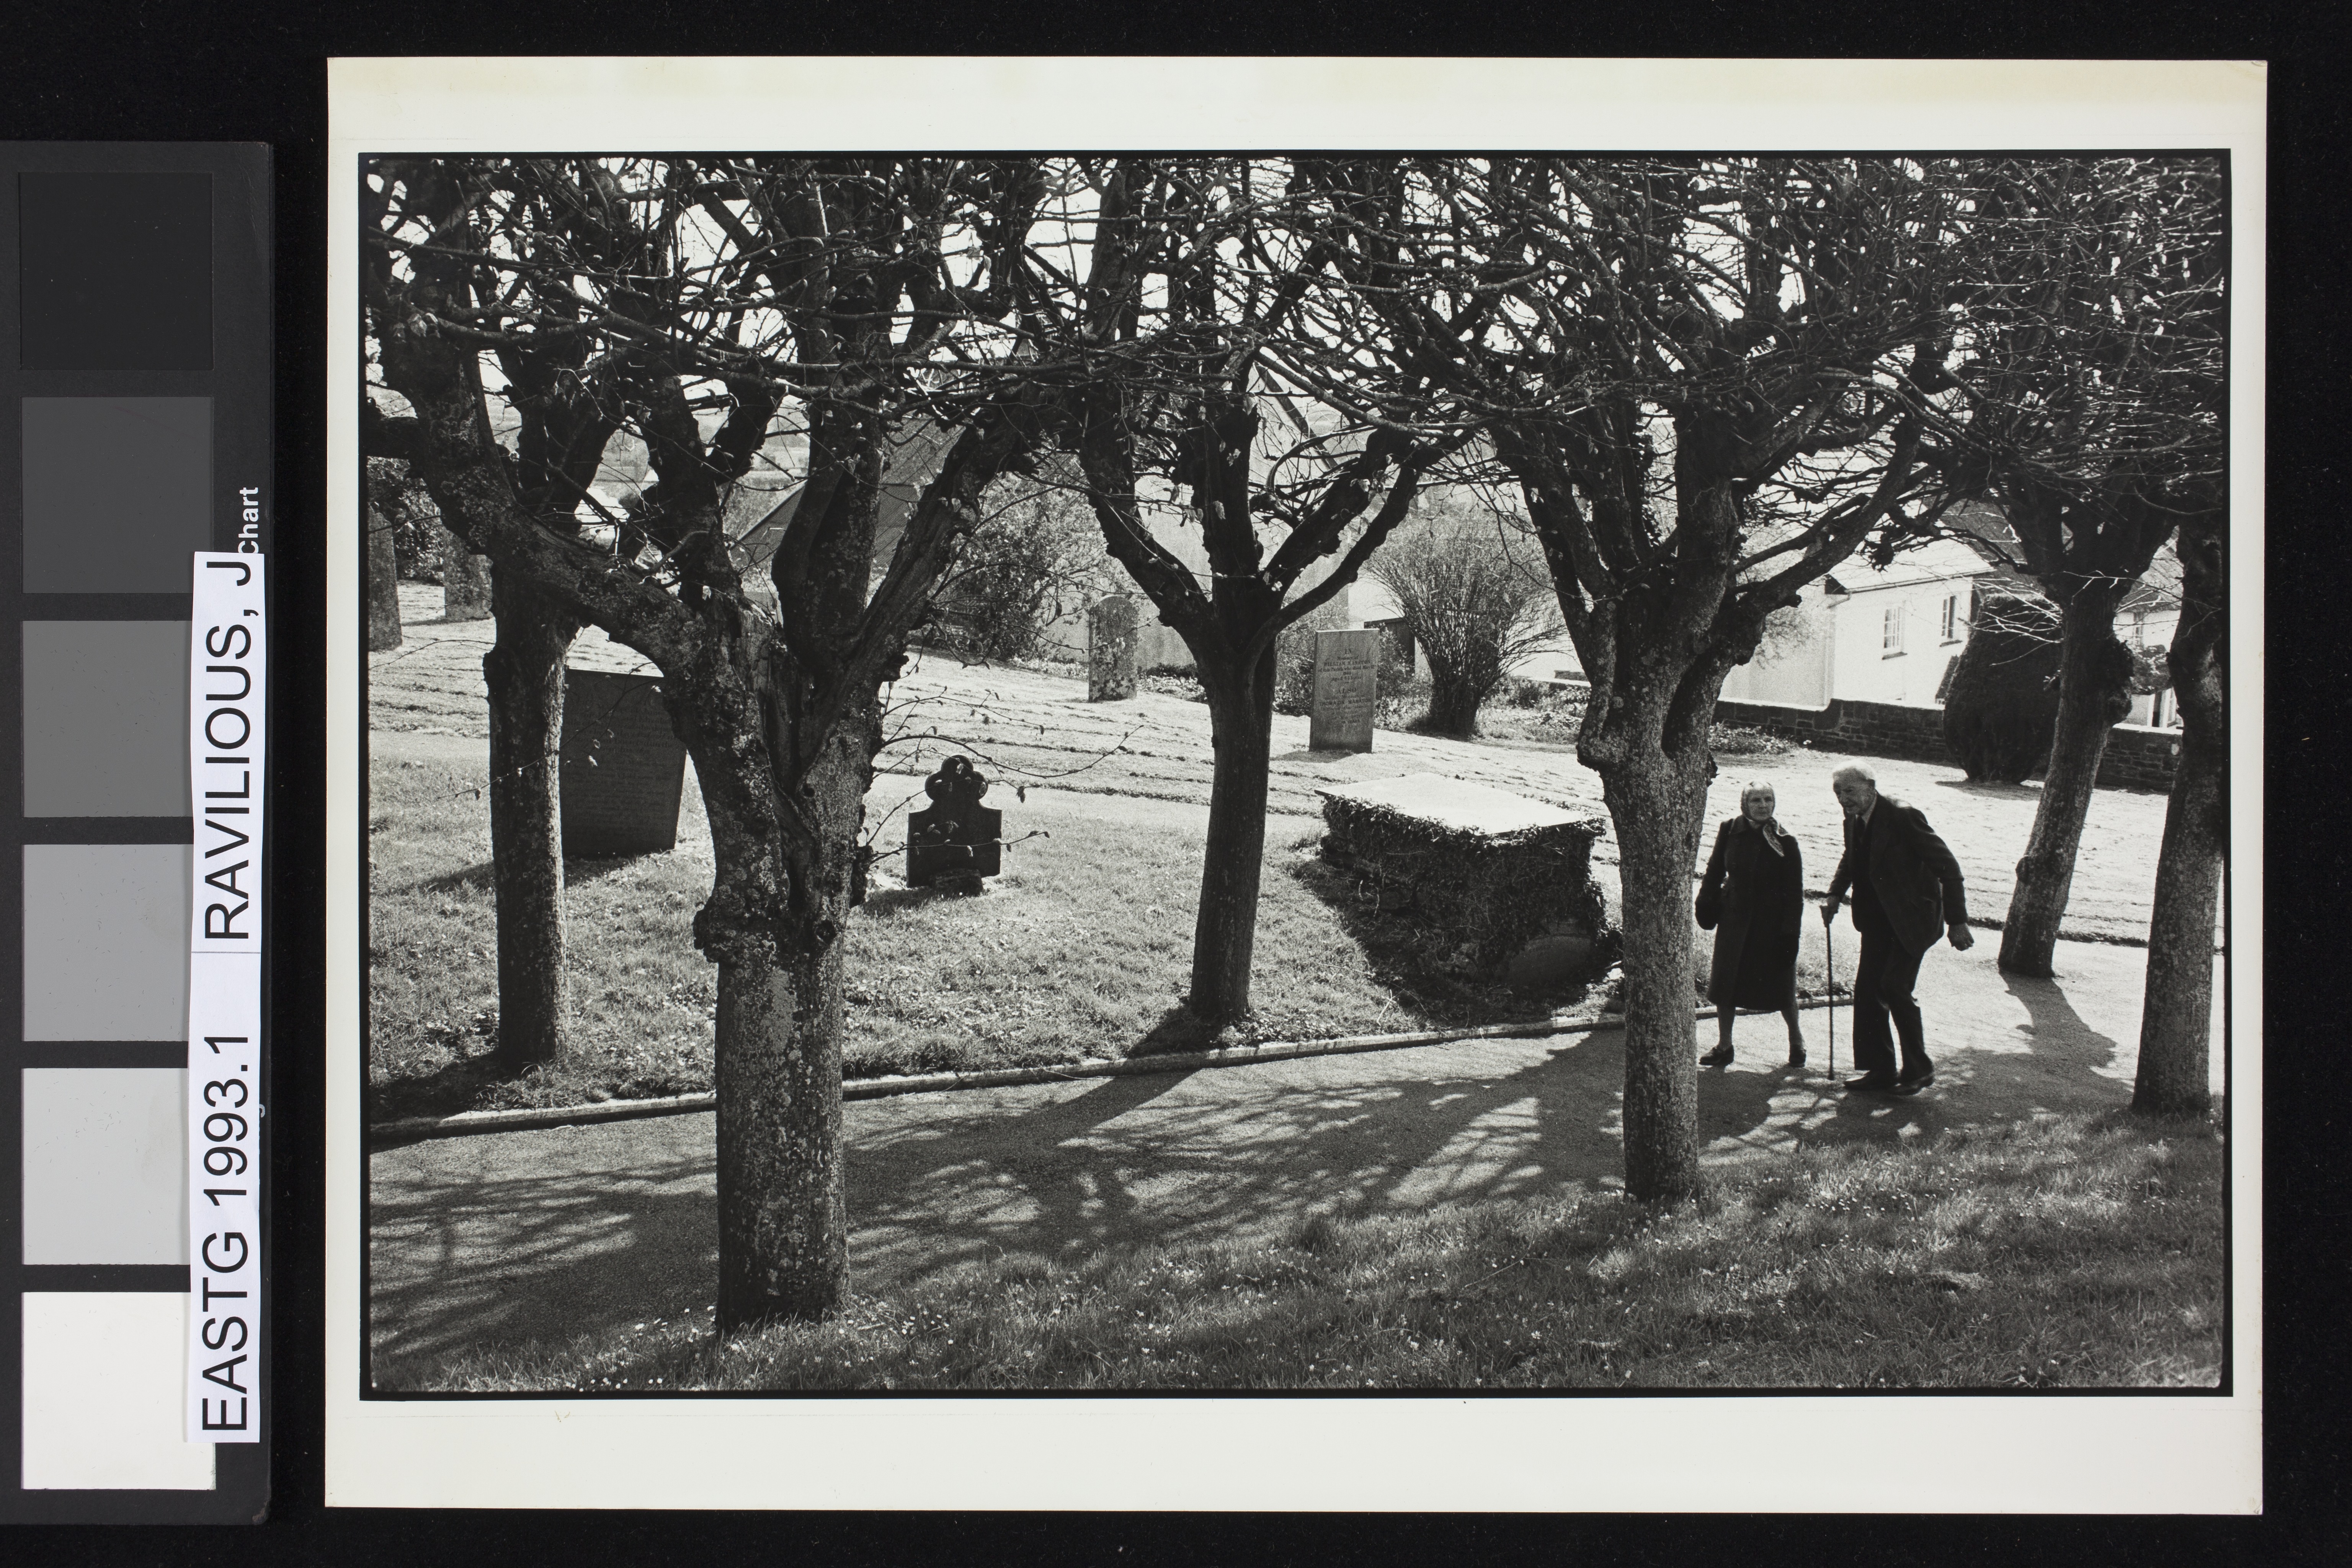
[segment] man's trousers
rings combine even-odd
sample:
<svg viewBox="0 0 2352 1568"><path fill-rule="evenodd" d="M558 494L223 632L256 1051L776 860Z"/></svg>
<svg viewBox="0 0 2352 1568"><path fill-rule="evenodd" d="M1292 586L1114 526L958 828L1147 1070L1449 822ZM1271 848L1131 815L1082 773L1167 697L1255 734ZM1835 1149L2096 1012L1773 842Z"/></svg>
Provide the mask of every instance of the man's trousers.
<svg viewBox="0 0 2352 1568"><path fill-rule="evenodd" d="M1925 1047L1921 1013L1913 994L1924 953L1909 952L1878 910L1858 902L1854 908L1862 941L1853 993L1853 1050L1856 1068L1864 1072L1894 1072L1896 1067L1895 1036L1900 1035L1903 1077L1923 1076L1930 1068Z"/></svg>

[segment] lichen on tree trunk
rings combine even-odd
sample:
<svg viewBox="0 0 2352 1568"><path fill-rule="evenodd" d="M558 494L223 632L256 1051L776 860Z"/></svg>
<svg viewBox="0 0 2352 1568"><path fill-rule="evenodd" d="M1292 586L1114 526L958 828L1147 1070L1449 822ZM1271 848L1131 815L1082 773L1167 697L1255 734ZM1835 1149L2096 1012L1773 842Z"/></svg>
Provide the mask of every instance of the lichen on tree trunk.
<svg viewBox="0 0 2352 1568"><path fill-rule="evenodd" d="M752 669L704 668L676 682L667 700L696 760L714 844L714 892L695 921L695 942L719 967L715 1051L719 1105L719 1328L730 1331L782 1319L819 1317L837 1308L847 1291L847 1222L839 1135L842 1037L845 1018L844 935L865 793L871 778L872 714L855 715L814 744L793 804L780 810L774 782L797 771L741 767L743 695L761 689ZM760 655L746 649L739 662L756 665Z"/></svg>
<svg viewBox="0 0 2352 1568"><path fill-rule="evenodd" d="M488 695L490 823L498 920L499 1054L513 1064L559 1060L570 1048L571 1012L567 966L559 764L565 656L579 622L548 594L501 571L494 589L498 613L498 639L482 661Z"/></svg>
<svg viewBox="0 0 2352 1568"><path fill-rule="evenodd" d="M1688 896L1706 785L1704 751L1695 759L1637 751L1603 769L1603 793L1617 837L1622 894L1625 1035L1622 1117L1627 1191L1637 1199L1671 1201L1697 1188L1695 949Z"/></svg>
<svg viewBox="0 0 2352 1568"><path fill-rule="evenodd" d="M2017 865L2014 889L2004 927L1998 964L2003 971L2046 978L2052 974L2060 925L2070 895L2073 874L2109 731L2128 713L2132 660L2113 632L2114 618L2127 580L2109 577L2083 580L2065 596L2059 632L2063 648L2056 731L2026 852Z"/></svg>

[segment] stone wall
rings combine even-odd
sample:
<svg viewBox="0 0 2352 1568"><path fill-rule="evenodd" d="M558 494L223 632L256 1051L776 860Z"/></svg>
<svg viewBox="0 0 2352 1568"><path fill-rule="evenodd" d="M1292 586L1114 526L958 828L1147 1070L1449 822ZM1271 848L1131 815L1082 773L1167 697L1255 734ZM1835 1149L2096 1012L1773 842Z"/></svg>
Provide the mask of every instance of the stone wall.
<svg viewBox="0 0 2352 1568"><path fill-rule="evenodd" d="M1954 764L1942 739L1943 709L1836 699L1814 708L1724 700L1716 704L1715 721L1721 725L1756 729L1814 748L1850 753ZM2097 783L2104 787L2167 791L2170 786L2179 753L2178 731L2121 723L2112 729Z"/></svg>

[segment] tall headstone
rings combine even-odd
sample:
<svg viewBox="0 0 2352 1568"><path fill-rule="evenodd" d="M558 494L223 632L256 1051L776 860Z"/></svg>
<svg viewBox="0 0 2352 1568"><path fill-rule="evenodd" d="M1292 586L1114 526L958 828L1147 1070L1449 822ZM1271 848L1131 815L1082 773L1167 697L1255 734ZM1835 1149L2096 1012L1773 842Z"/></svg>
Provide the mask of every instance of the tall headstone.
<svg viewBox="0 0 2352 1568"><path fill-rule="evenodd" d="M466 622L488 618L492 615L490 563L488 557L473 553L446 528L437 522L432 528L439 560L445 603L444 622Z"/></svg>
<svg viewBox="0 0 2352 1568"><path fill-rule="evenodd" d="M1139 617L1137 602L1131 595L1112 595L1094 605L1088 616L1088 701L1123 700L1134 696L1138 681L1137 653Z"/></svg>
<svg viewBox="0 0 2352 1568"><path fill-rule="evenodd" d="M1372 750L1381 632L1364 629L1318 631L1317 638L1309 739L1309 749L1361 752Z"/></svg>
<svg viewBox="0 0 2352 1568"><path fill-rule="evenodd" d="M567 668L559 770L564 855L592 857L667 852L675 847L686 756L659 697L659 677Z"/></svg>
<svg viewBox="0 0 2352 1568"><path fill-rule="evenodd" d="M925 783L931 807L909 815L907 880L909 887L962 884L968 891L979 891L981 878L1001 874L1001 812L979 805L989 786L985 776L978 773L968 757L950 755Z"/></svg>
<svg viewBox="0 0 2352 1568"><path fill-rule="evenodd" d="M403 632L398 598L397 563L394 526L373 506L366 511L363 570L366 612L366 647L369 652L391 650L401 646Z"/></svg>

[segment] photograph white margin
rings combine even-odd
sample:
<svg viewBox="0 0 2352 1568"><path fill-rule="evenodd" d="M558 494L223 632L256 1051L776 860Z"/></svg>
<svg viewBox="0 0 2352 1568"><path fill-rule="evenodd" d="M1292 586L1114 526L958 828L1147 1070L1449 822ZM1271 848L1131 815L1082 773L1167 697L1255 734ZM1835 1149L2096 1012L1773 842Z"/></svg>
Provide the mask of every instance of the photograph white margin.
<svg viewBox="0 0 2352 1568"><path fill-rule="evenodd" d="M944 58L331 60L329 363L326 1500L331 1506L2249 1513L2261 1510L2262 879L2265 68L2253 62ZM359 1397L362 1058L357 161L366 152L975 151L1185 149L2228 151L2232 157L2230 953L2233 1394L370 1401Z"/></svg>

